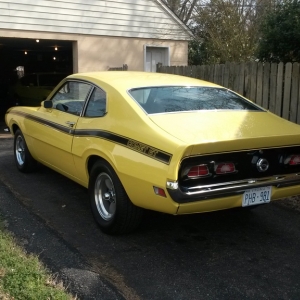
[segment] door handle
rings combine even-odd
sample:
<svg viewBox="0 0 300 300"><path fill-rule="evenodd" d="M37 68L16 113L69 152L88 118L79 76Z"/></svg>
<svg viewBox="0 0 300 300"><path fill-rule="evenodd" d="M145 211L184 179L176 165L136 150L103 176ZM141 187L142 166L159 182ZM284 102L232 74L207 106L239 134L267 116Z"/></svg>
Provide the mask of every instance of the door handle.
<svg viewBox="0 0 300 300"><path fill-rule="evenodd" d="M75 124L75 122L69 121L67 121L66 124L71 127L73 127Z"/></svg>

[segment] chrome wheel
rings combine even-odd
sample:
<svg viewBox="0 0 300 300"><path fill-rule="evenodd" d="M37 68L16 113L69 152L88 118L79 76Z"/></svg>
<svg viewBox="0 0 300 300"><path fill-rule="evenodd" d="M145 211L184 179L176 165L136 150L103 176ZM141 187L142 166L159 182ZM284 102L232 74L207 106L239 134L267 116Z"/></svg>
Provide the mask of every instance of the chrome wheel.
<svg viewBox="0 0 300 300"><path fill-rule="evenodd" d="M16 142L15 153L18 164L21 166L25 163L25 154L26 156L25 150L25 146L23 138L21 135L18 135L16 139Z"/></svg>
<svg viewBox="0 0 300 300"><path fill-rule="evenodd" d="M24 173L28 173L34 171L38 168L38 163L32 156L27 146L24 136L19 128L15 131L14 142L14 157L16 165L18 169L18 170Z"/></svg>
<svg viewBox="0 0 300 300"><path fill-rule="evenodd" d="M103 219L107 221L111 220L114 216L116 211L116 195L115 190L112 179L111 178L107 173L100 173L97 177L95 182L94 189L95 204L100 215Z"/></svg>
<svg viewBox="0 0 300 300"><path fill-rule="evenodd" d="M94 217L103 232L110 234L117 234L128 233L134 230L141 222L143 214L143 210L133 204L130 200L123 186L116 173L109 163L101 159L100 159L93 164L90 174L89 183L89 192L91 208Z"/></svg>

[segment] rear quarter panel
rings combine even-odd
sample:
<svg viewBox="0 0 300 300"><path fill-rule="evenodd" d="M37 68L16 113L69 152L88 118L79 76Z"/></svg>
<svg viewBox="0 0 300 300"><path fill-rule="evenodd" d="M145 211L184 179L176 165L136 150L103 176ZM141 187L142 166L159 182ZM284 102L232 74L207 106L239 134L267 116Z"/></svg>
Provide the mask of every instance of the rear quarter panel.
<svg viewBox="0 0 300 300"><path fill-rule="evenodd" d="M96 118L80 118L75 131L81 134L75 135L72 149L75 163L80 179L88 185L88 162L91 156L98 156L104 158L113 167L120 179L129 197L134 204L149 209L153 209L174 214L177 210L178 206L169 196L165 198L155 195L153 189L153 185L165 189L167 179L176 180L178 171L178 166L182 156L186 150L186 145L181 141L171 136L154 124L143 110L125 93L123 94L113 89L108 88L108 98L107 113L104 117ZM92 135L82 135L83 132L91 132Z"/></svg>

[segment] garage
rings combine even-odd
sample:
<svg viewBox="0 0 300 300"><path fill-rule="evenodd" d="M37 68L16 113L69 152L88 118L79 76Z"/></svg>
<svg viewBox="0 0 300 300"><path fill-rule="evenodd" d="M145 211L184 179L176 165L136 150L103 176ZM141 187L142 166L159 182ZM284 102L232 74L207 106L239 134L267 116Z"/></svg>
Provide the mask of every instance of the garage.
<svg viewBox="0 0 300 300"><path fill-rule="evenodd" d="M28 0L18 1L0 1L0 111L4 111L4 99L9 85L19 76L28 74L44 72L69 73L101 71L120 69L126 64L128 71L145 71L156 72L156 64L169 65L186 65L188 56L188 41L194 36L189 28L160 1L129 0L85 1L42 0L33 2ZM24 82L22 92L19 96L25 98L29 101L34 93L28 93L26 87L34 86L34 81ZM45 94L38 96L39 105ZM21 105L26 105L26 99L20 101Z"/></svg>
<svg viewBox="0 0 300 300"><path fill-rule="evenodd" d="M14 38L0 37L0 112L2 116L5 110L10 106L9 99L7 99L7 94L10 87L12 85L21 77L25 74L38 73L58 73L69 74L73 73L73 66L72 41L55 40L22 38Z"/></svg>

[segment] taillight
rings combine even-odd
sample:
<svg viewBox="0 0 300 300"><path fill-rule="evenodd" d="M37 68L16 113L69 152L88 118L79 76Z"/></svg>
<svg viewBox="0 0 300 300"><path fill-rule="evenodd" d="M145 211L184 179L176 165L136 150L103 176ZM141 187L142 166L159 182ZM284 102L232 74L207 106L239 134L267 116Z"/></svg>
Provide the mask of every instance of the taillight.
<svg viewBox="0 0 300 300"><path fill-rule="evenodd" d="M236 173L237 171L234 163L232 162L226 162L218 163L211 161L213 162L211 162L207 164L202 164L190 167L185 169L182 175L190 179L202 178L211 176L216 175L220 175Z"/></svg>
<svg viewBox="0 0 300 300"><path fill-rule="evenodd" d="M205 177L209 175L210 175L208 167L206 164L202 164L200 165L194 166L190 168L187 172L186 176L189 178L192 178Z"/></svg>
<svg viewBox="0 0 300 300"><path fill-rule="evenodd" d="M284 162L285 164L294 165L299 165L300 163L300 155L296 154L298 155L291 155L286 158Z"/></svg>
<svg viewBox="0 0 300 300"><path fill-rule="evenodd" d="M234 163L230 163L232 162L228 163L216 163L215 166L215 173L218 175L226 174L231 173L235 173L236 171Z"/></svg>

